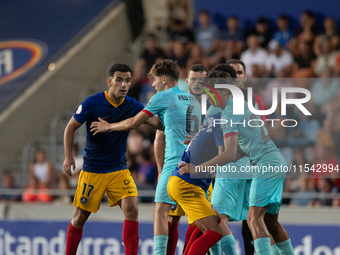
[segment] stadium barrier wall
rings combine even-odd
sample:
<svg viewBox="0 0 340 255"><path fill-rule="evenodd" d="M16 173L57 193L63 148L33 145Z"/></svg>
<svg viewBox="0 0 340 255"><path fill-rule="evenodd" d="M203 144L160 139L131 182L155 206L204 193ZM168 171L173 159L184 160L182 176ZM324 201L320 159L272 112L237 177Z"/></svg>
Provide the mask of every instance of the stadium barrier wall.
<svg viewBox="0 0 340 255"><path fill-rule="evenodd" d="M0 204L0 255L62 255L65 248L65 241L67 228L73 213L74 207L70 205L35 205L13 204ZM340 228L339 209L322 208L318 209L312 208L284 208L280 211L280 220L290 235L296 255L340 255ZM125 253L122 243L123 214L118 207L109 208L107 204L102 204L101 208L98 213L91 215L89 220L84 227L83 238L77 255L120 255ZM140 204L140 240L139 255L153 255L153 231L152 214L153 204ZM241 222L230 223L230 227L237 241L237 254L244 254L241 232ZM187 228L187 219L183 218L179 227L179 239L176 254L180 254L183 247L185 232Z"/></svg>

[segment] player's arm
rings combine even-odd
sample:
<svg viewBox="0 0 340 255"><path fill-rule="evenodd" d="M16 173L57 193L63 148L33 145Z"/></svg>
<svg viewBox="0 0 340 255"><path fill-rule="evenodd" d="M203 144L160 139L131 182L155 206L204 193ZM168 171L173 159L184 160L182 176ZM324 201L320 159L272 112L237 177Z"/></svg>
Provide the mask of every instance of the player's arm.
<svg viewBox="0 0 340 255"><path fill-rule="evenodd" d="M165 136L163 131L157 130L154 142L154 154L158 170L158 175L159 177L161 173L163 168L165 156Z"/></svg>
<svg viewBox="0 0 340 255"><path fill-rule="evenodd" d="M224 151L224 146L222 145L221 144L218 148L218 155L222 154Z"/></svg>
<svg viewBox="0 0 340 255"><path fill-rule="evenodd" d="M224 144L225 150L220 154L212 159L201 164L197 167L203 167L203 168L207 166L215 166L217 165L222 166L231 162L235 162L236 160L237 151L238 145L238 135L237 133L232 135L224 137ZM178 166L182 168L178 171L181 175L185 173L188 173L194 174L198 173L194 171L197 168L189 163L182 163ZM191 168L191 173L190 171Z"/></svg>
<svg viewBox="0 0 340 255"><path fill-rule="evenodd" d="M74 140L74 136L75 132L82 124L77 121L74 117L72 117L66 127L64 133L64 144L65 158L63 166L64 170L64 172L70 176L72 176L71 170L71 166L73 166L73 170L76 167L72 152L72 149Z"/></svg>
<svg viewBox="0 0 340 255"><path fill-rule="evenodd" d="M98 117L99 121L93 122L92 122L90 131L95 133L92 134L95 135L98 133L103 133L111 131L126 131L134 129L138 127L145 122L150 118L150 115L142 111L133 117L129 118L117 123L109 123L104 120Z"/></svg>
<svg viewBox="0 0 340 255"><path fill-rule="evenodd" d="M150 118L145 121L145 124L147 124L154 128L159 130L163 130L163 126L161 121L160 120L158 116L154 116L153 118Z"/></svg>

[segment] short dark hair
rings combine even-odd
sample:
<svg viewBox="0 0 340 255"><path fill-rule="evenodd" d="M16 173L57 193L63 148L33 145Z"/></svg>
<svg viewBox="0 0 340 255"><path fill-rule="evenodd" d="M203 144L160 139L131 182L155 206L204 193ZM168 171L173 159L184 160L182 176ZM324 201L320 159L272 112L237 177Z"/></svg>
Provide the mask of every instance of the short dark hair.
<svg viewBox="0 0 340 255"><path fill-rule="evenodd" d="M214 70L210 69L209 72L210 73L206 76L209 78L231 78L231 76L228 72L220 70Z"/></svg>
<svg viewBox="0 0 340 255"><path fill-rule="evenodd" d="M284 14L282 14L278 16L278 19L282 20L289 21L289 17L286 15Z"/></svg>
<svg viewBox="0 0 340 255"><path fill-rule="evenodd" d="M156 41L158 40L157 36L153 33L149 33L146 35L146 39L152 39Z"/></svg>
<svg viewBox="0 0 340 255"><path fill-rule="evenodd" d="M166 75L173 79L177 81L179 78L179 71L180 69L177 63L172 60L168 59L166 59L158 63L153 65L148 75L150 79L156 76L158 77L159 76Z"/></svg>
<svg viewBox="0 0 340 255"><path fill-rule="evenodd" d="M243 61L242 61L238 59L231 59L226 62L227 65L234 64L241 64L243 66L244 70L245 73L246 71L246 67Z"/></svg>
<svg viewBox="0 0 340 255"><path fill-rule="evenodd" d="M256 22L256 24L263 24L267 25L268 23L268 22L267 18L263 17L259 17Z"/></svg>
<svg viewBox="0 0 340 255"><path fill-rule="evenodd" d="M109 76L109 77L113 77L115 72L119 71L120 72L130 72L132 76L132 71L130 67L128 65L122 64L117 63L117 64L112 65L108 72Z"/></svg>
<svg viewBox="0 0 340 255"><path fill-rule="evenodd" d="M233 78L237 78L236 70L231 66L227 64L219 64L209 70L208 75L209 77L209 74L215 71L219 71L229 73L232 79Z"/></svg>
<svg viewBox="0 0 340 255"><path fill-rule="evenodd" d="M202 10L198 13L200 14L204 14L208 16L210 16L210 14L208 10Z"/></svg>
<svg viewBox="0 0 340 255"><path fill-rule="evenodd" d="M311 11L310 10L306 10L302 13L305 14L310 18L314 18L313 19L315 18L315 14Z"/></svg>
<svg viewBox="0 0 340 255"><path fill-rule="evenodd" d="M228 19L233 19L237 21L239 21L237 16L233 15L231 16L229 16Z"/></svg>
<svg viewBox="0 0 340 255"><path fill-rule="evenodd" d="M208 69L203 65L201 64L193 64L195 65L191 65L188 70L188 74L189 76L190 71L197 72L204 72L208 73Z"/></svg>

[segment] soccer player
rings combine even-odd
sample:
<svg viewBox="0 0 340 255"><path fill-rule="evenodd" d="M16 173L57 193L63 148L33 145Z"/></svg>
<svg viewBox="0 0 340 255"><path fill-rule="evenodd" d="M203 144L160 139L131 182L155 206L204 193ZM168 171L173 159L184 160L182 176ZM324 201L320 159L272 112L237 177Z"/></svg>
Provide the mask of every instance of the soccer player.
<svg viewBox="0 0 340 255"><path fill-rule="evenodd" d="M138 252L139 241L138 220L138 196L136 186L130 172L127 168L126 159L125 155L128 132L111 132L103 134L94 135L90 130L91 123L100 117L110 122L120 121L134 116L144 108L142 104L133 98L127 96L131 81L132 72L129 66L122 64L114 64L109 71L109 78L107 79L108 91L101 92L87 98L81 104L75 112L66 127L64 134L64 147L65 151L64 170L67 175L72 176L71 167L75 170L75 162L72 153L75 132L85 121L87 133L83 169L80 174L77 188L73 204L76 208L71 222L68 227L66 241L66 255L71 255L76 254L79 243L82 237L83 226L87 220L91 213L96 213L100 206L101 201L106 191L110 206L119 205L124 213L123 240L126 255L136 255ZM147 122L156 128L157 120L151 120Z"/></svg>
<svg viewBox="0 0 340 255"><path fill-rule="evenodd" d="M231 59L227 61L227 65L229 65L233 67L236 71L237 76L236 85L241 88L244 88L244 85L247 80L246 69L245 65L241 60L235 59ZM253 238L246 220L242 220L242 234L244 241L244 246L246 255L253 255L254 253L254 247L252 243L253 239ZM265 110L262 98L258 95L254 94L259 110ZM264 122L265 120L265 115L262 115L261 118ZM275 246L271 248L275 249Z"/></svg>
<svg viewBox="0 0 340 255"><path fill-rule="evenodd" d="M254 244L257 254L264 255L272 254L271 249L270 233L275 241L280 254L295 254L288 234L278 220L278 214L281 204L285 173L281 168L287 165L282 155L270 138L266 129L264 126L255 126L242 125L243 122L247 123L250 121L259 121L259 117L250 112L245 101L244 102L245 111L244 115L233 115L233 109L234 99L228 89L224 89L220 94L226 98L227 104L221 117L229 122L222 125L225 151L214 158L197 166L201 168L218 165L224 165L231 162L235 162L238 148L239 145L241 150L247 154L253 166L257 166L260 171L255 172L252 181L250 188L249 201L249 209L247 219L254 240ZM190 173L190 168L195 169L195 165L191 167L189 163L183 163L178 166L183 167L179 170L179 174ZM281 171L277 172L261 172L264 166L278 167Z"/></svg>
<svg viewBox="0 0 340 255"><path fill-rule="evenodd" d="M243 175L241 176L235 175L231 177L229 176L224 176L220 173L216 173L216 177L215 181L214 190L212 194L212 203L221 215L221 221L220 226L223 237L216 245L209 250L212 255L221 254L221 250L226 254L236 254L236 242L234 237L227 224L230 221L238 221L246 218L248 210L248 197L251 180L251 177ZM230 81L234 84L236 80L237 76L235 69L229 65L225 64L220 64L209 70L208 77L223 78L227 74L234 78ZM217 97L215 98L216 106L210 97L211 105L208 110L204 122L205 123L214 115L222 112L226 103L221 106ZM235 168L239 171L242 166L250 166L249 158L242 156L237 162L226 165ZM221 96L222 103L225 98ZM215 85L211 84L212 88ZM224 91L216 89L221 92Z"/></svg>
<svg viewBox="0 0 340 255"><path fill-rule="evenodd" d="M117 131L122 131L136 128L157 113L162 123L165 136L165 162L156 188L155 201L156 203L154 211L154 249L155 255L166 255L168 239L168 215L172 205L176 206L176 203L171 200L167 192L167 183L173 171L177 166L183 152L187 147L183 142L185 135L193 135L198 132L201 121L201 113L200 106L195 97L186 92L180 90L177 84L179 76L179 67L173 60L165 60L154 65L150 71L149 75L153 78L153 86L157 92L149 101L145 108L137 115L124 121L117 123L108 123L102 119L91 124L91 130L96 134L100 132Z"/></svg>
<svg viewBox="0 0 340 255"><path fill-rule="evenodd" d="M184 255L205 255L211 247L222 238L217 215L211 203L207 198L206 193L211 183L212 177L210 174L208 176L202 175L195 178L191 178L190 174L179 175L179 167L176 167L175 171L173 172L168 184L168 193L171 199L180 205L188 217L189 225L195 224L204 234L192 243L191 242L192 237L185 250ZM212 158L217 155L217 150L223 150L223 138L221 127L218 125L214 127L213 124L213 118L210 118L206 125L205 124L192 140L183 154L180 163L184 162L188 163L199 164ZM216 118L220 118L221 113L216 115Z"/></svg>
<svg viewBox="0 0 340 255"><path fill-rule="evenodd" d="M176 250L178 238L178 226L180 219L180 217L185 215L181 207L177 206L172 206L169 213L168 224L169 231L168 234L168 238L167 255L174 255ZM202 90L198 88L199 84L197 84L197 81L202 78L206 77L208 70L204 65L200 64L195 64L190 66L188 70L188 77L186 78L186 82L188 86L190 94L194 95L198 102L200 103L201 101ZM157 130L155 141L155 156L157 164L159 169L163 169L164 156L165 148L164 131ZM195 228L194 226L189 226L186 233L186 239L190 237ZM186 242L184 246L185 247L187 242Z"/></svg>

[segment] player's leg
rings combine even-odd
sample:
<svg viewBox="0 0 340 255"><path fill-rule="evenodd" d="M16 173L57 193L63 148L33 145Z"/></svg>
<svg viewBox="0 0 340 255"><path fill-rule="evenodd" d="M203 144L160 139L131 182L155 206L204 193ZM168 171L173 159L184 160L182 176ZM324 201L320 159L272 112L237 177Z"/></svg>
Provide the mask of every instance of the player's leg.
<svg viewBox="0 0 340 255"><path fill-rule="evenodd" d="M155 255L166 255L168 242L169 238L168 236L169 232L168 225L168 216L172 206L177 204L169 197L167 189L169 179L173 171L177 167L175 166L168 167L172 170L167 170L163 169L159 179L156 189L155 197L154 220L154 249Z"/></svg>
<svg viewBox="0 0 340 255"><path fill-rule="evenodd" d="M82 237L83 226L87 220L91 213L80 208L76 207L75 210L72 220L69 225L67 230L66 243L66 255L74 255L76 254L79 243Z"/></svg>
<svg viewBox="0 0 340 255"><path fill-rule="evenodd" d="M190 255L204 255L208 252L210 248L220 240L222 236L222 233L219 227L217 216L212 215L207 217L199 219L194 222L197 227L203 232L203 235L196 240L191 246L187 254Z"/></svg>
<svg viewBox="0 0 340 255"><path fill-rule="evenodd" d="M168 240L167 251L167 255L175 255L178 239L178 227L180 220L181 216L168 216Z"/></svg>
<svg viewBox="0 0 340 255"><path fill-rule="evenodd" d="M120 206L124 214L124 222L122 234L125 255L137 255L138 251L139 241L139 234L138 211L138 194L136 186L134 181L128 168L123 170L117 171L107 174L106 175L107 184L106 191L110 207L118 205Z"/></svg>
<svg viewBox="0 0 340 255"><path fill-rule="evenodd" d="M124 214L124 222L122 236L125 249L125 254L128 255L132 254L136 255L138 253L139 239L139 233L138 210L138 197L126 197L118 201L118 203L122 210Z"/></svg>
<svg viewBox="0 0 340 255"><path fill-rule="evenodd" d="M257 254L260 255L271 255L271 244L270 235L268 230L264 221L264 217L267 210L267 207L261 207L251 206L249 209L247 218L247 222L248 224L254 240L254 246Z"/></svg>
<svg viewBox="0 0 340 255"><path fill-rule="evenodd" d="M215 183L214 190L212 196L212 202L215 208L220 212L222 216L220 226L223 236L219 242L222 250L224 254L230 254L236 255L236 241L230 230L228 226L229 218L232 218L233 221L237 221L241 220L243 216L244 207L245 192L246 184L246 180L242 179L235 179L237 178L228 179L221 177L215 179ZM211 251L214 255L220 252L217 249L217 253L212 250Z"/></svg>
<svg viewBox="0 0 340 255"><path fill-rule="evenodd" d="M223 236L219 242L220 243L221 251L226 255L237 255L236 248L236 241L231 231L228 226L229 216L227 215L221 215L221 221L219 225L222 232L222 236Z"/></svg>
<svg viewBox="0 0 340 255"><path fill-rule="evenodd" d="M275 241L277 249L278 250L280 254L291 255L295 254L288 234L284 228L280 223L278 220L278 214L279 213L275 214L266 213L264 219L268 229L272 236Z"/></svg>
<svg viewBox="0 0 340 255"><path fill-rule="evenodd" d="M156 202L155 205L153 218L154 222L154 254L157 255L165 255L167 250L168 238L168 215L171 208L171 204Z"/></svg>
<svg viewBox="0 0 340 255"><path fill-rule="evenodd" d="M87 220L91 213L96 213L100 206L100 203L104 195L105 191L106 182L103 174L99 174L81 171L76 192L74 199L73 204L76 208L71 222L68 227L66 240L66 255L76 254L77 248L81 239L83 226Z"/></svg>
<svg viewBox="0 0 340 255"><path fill-rule="evenodd" d="M195 225L189 225L186 232L185 239L185 243L183 249L183 253L182 251L183 255L185 252L191 237L193 233L197 228Z"/></svg>
<svg viewBox="0 0 340 255"><path fill-rule="evenodd" d="M91 213L80 208L76 207L74 213L72 220L69 225L67 230L66 243L66 250L65 254L68 255L74 255L76 254L79 243L82 237L83 226L87 220Z"/></svg>
<svg viewBox="0 0 340 255"><path fill-rule="evenodd" d="M244 242L245 255L253 255L254 253L254 247L252 243L253 239L252 235L247 222L248 221L244 220L242 222L242 235Z"/></svg>

